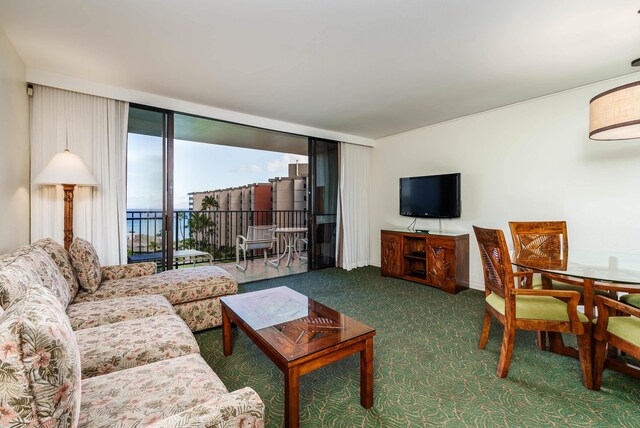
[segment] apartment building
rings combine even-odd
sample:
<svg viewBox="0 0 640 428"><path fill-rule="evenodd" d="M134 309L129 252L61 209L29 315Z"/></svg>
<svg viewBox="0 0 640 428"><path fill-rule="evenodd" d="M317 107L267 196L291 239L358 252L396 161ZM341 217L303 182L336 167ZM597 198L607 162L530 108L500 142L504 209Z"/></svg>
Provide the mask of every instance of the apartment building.
<svg viewBox="0 0 640 428"><path fill-rule="evenodd" d="M214 225L213 242L219 246L234 246L236 235L245 233L248 225L261 225L274 224L289 227L306 227L307 194L308 164L290 164L288 168L289 177L272 177L268 183L254 183L236 187L189 193L189 205L191 210L197 211L201 209L204 198L211 195L218 203L218 207L213 209L211 215Z"/></svg>

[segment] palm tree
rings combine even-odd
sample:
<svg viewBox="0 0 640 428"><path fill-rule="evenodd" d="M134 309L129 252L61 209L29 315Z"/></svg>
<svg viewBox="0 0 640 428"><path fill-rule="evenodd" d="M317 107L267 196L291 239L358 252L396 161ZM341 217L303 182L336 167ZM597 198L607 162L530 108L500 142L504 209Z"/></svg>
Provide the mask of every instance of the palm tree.
<svg viewBox="0 0 640 428"><path fill-rule="evenodd" d="M200 243L201 245L206 245L209 241L210 235L214 232L215 224L210 214L203 212L194 212L191 216L188 222L189 229L194 233L196 243ZM213 196L209 195L204 197L201 206L201 211L210 211L214 208L218 208L220 206Z"/></svg>
<svg viewBox="0 0 640 428"><path fill-rule="evenodd" d="M201 205L201 210L205 211L209 211L213 208L219 208L219 204L217 200L211 195L209 195L204 197L202 202Z"/></svg>
<svg viewBox="0 0 640 428"><path fill-rule="evenodd" d="M208 237L212 232L215 226L215 224L209 215L205 213L194 212L189 219L188 224L190 231L194 234L196 243L204 244L208 242Z"/></svg>

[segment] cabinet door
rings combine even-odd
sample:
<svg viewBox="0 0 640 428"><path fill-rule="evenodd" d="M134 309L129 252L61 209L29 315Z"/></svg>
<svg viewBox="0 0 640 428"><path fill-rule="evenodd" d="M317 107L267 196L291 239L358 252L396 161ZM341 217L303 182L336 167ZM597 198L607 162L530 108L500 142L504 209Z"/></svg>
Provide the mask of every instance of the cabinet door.
<svg viewBox="0 0 640 428"><path fill-rule="evenodd" d="M456 287L455 250L455 244L450 241L433 239L429 241L427 245L427 282L440 288L448 292L455 293Z"/></svg>
<svg viewBox="0 0 640 428"><path fill-rule="evenodd" d="M381 237L381 274L387 276L398 276L402 275L402 268L401 264L402 260L401 237L402 236L385 233L383 233Z"/></svg>

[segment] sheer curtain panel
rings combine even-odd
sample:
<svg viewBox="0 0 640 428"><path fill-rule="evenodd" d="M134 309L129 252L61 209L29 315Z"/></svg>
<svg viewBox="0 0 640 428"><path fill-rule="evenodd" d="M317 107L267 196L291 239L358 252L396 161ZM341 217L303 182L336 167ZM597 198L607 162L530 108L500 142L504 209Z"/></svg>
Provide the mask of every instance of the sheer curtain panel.
<svg viewBox="0 0 640 428"><path fill-rule="evenodd" d="M340 143L340 170L338 228L340 234L339 245L340 266L347 270L359 267L370 265L370 205L371 183L371 148L347 143Z"/></svg>
<svg viewBox="0 0 640 428"><path fill-rule="evenodd" d="M99 183L97 187L76 187L74 195L73 236L88 239L95 247L103 265L126 263L126 154L128 103L34 84L33 96L31 102L31 178L35 177L56 153L61 152L68 147L71 152L80 156ZM31 237L33 241L47 236L63 243L63 186L47 186L31 184Z"/></svg>

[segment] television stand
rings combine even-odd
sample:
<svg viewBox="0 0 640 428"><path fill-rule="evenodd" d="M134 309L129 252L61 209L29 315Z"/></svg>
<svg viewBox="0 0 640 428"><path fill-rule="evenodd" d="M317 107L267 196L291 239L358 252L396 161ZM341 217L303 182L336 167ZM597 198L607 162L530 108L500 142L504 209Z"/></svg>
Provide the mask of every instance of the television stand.
<svg viewBox="0 0 640 428"><path fill-rule="evenodd" d="M447 292L454 294L461 290L469 287L469 235L457 233L424 233L393 230L381 230L381 275L395 277L439 288Z"/></svg>

